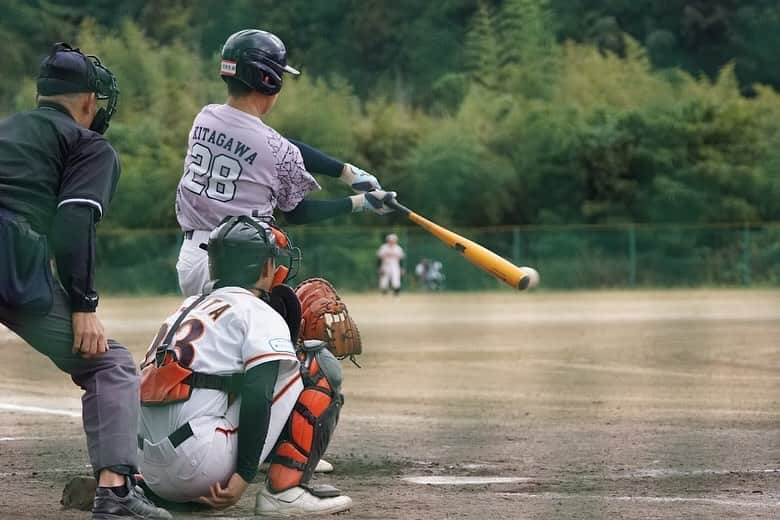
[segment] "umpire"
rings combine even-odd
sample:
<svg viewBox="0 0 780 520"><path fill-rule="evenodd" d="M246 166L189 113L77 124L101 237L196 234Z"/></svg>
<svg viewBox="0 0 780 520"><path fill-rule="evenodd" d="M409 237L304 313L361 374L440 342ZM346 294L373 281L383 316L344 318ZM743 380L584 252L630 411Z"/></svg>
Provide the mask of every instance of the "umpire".
<svg viewBox="0 0 780 520"><path fill-rule="evenodd" d="M150 503L136 487L132 476L137 472L137 430L139 411L139 381L132 356L126 348L105 336L104 329L95 312L99 300L94 285L95 249L95 224L102 218L115 191L120 173L118 155L102 136L115 110L119 92L114 76L98 59L60 42L42 62L37 82L38 108L0 120L0 321L71 376L83 390L82 413L90 460L98 481L92 519L120 518L171 519L170 514ZM51 255L56 259L58 278L52 275ZM107 100L107 106L98 109L98 100Z"/></svg>

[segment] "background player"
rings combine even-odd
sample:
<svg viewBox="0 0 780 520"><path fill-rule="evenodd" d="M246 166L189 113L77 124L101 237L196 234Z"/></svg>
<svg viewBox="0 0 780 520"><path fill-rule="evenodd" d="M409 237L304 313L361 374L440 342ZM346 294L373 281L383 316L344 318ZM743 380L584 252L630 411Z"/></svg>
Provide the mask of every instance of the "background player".
<svg viewBox="0 0 780 520"><path fill-rule="evenodd" d="M381 245L376 254L379 273L379 287L383 294L387 293L390 287L396 296L400 293L403 268L402 264L405 254L403 250L398 243L398 237L394 234L388 234L385 243Z"/></svg>
<svg viewBox="0 0 780 520"><path fill-rule="evenodd" d="M257 30L244 30L229 36L222 50L221 75L227 85L228 97L226 104L205 106L194 120L188 143L183 175L177 188L176 205L177 218L185 237L177 264L180 286L185 296L198 294L208 280L207 255L200 245L206 241L211 231L228 215L246 215L256 217L271 217L278 207L290 223L297 224L321 220L338 215L369 210L380 215L393 211L381 202L387 196L374 176L354 166L340 162L303 143L290 141L262 122L261 118L272 109L282 88L284 73L298 75L298 71L287 64L286 48L279 38L268 32ZM339 178L360 194L335 200L305 200L306 194L321 188L309 171Z"/></svg>
<svg viewBox="0 0 780 520"><path fill-rule="evenodd" d="M143 369L142 400L155 406L143 406L140 432L143 454L142 470L146 484L159 496L177 502L199 501L220 508L236 504L257 472L259 461L269 456L293 413L269 469L266 487L257 496L256 513L280 516L342 511L348 509L352 500L331 488L324 496L307 484L335 426L342 400L339 388L342 373L338 361L317 341L304 348L302 370L294 348L290 330L279 312L268 304L285 305L277 296L280 289L293 299L295 308L283 309L296 329L300 326L301 308L292 290L285 286L271 290L278 257L291 254L285 234L267 223L244 217L232 217L212 232L207 246L213 291L186 300L180 309L166 320L147 354Z"/></svg>
<svg viewBox="0 0 780 520"><path fill-rule="evenodd" d="M98 481L93 508L93 519L122 518L169 519L168 512L155 507L137 492L130 476L138 470L135 433L139 413L138 402L139 383L132 356L121 344L106 338L103 327L95 313L99 298L94 286L95 246L95 223L103 217L113 196L120 173L117 154L102 136L117 104L118 90L114 76L94 57L90 57L60 42L42 62L37 83L39 108L0 120L0 321L66 372L84 390L82 414L91 464ZM55 254L59 280L52 280L49 246ZM97 99L108 99L108 107L98 109Z"/></svg>

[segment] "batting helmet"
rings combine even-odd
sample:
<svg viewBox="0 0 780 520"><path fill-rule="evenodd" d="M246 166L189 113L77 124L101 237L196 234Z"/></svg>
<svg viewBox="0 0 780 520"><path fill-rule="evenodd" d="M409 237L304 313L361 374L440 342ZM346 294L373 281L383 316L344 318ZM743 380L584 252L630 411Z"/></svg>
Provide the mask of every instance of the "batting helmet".
<svg viewBox="0 0 780 520"><path fill-rule="evenodd" d="M287 261L287 265L278 268L285 273L284 279L274 281L280 283L295 276L300 260L300 250L292 246L286 233L269 221L256 220L247 216L229 216L210 234L207 248L209 260L209 273L216 287L233 286L252 288L256 282L267 259L271 258L280 263Z"/></svg>
<svg viewBox="0 0 780 520"><path fill-rule="evenodd" d="M296 75L300 72L287 64L287 51L282 41L275 35L265 31L253 29L247 29L232 34L227 40L222 48L221 73L222 79L235 78L253 89L267 95L275 95L281 90L283 82L282 76L284 72Z"/></svg>

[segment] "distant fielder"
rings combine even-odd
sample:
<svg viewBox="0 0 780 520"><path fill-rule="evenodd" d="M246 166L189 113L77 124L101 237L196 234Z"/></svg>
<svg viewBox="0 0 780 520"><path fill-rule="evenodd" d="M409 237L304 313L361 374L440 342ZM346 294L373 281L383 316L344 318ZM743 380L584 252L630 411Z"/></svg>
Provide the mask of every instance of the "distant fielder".
<svg viewBox="0 0 780 520"><path fill-rule="evenodd" d="M379 287L383 294L386 294L391 287L395 295L400 294L403 262L405 255L403 250L398 243L398 237L394 234L387 235L385 243L378 249L376 254L379 271Z"/></svg>
<svg viewBox="0 0 780 520"><path fill-rule="evenodd" d="M275 208L281 210L291 224L309 223L352 212L371 211L380 215L394 211L383 203L384 198L392 195L382 190L376 177L356 167L337 160L305 144L288 140L261 120L273 107L282 88L284 73L298 75L298 71L287 64L287 51L281 40L273 34L258 30L243 30L230 36L222 48L221 76L227 85L227 103L206 105L195 118L189 137L187 154L176 197L176 212L184 237L177 265L180 287L185 296L197 295L208 281L207 253L201 247L213 229L227 216L245 215L257 218L272 218ZM306 195L321 188L309 171L340 179L359 194L334 200L306 200Z"/></svg>

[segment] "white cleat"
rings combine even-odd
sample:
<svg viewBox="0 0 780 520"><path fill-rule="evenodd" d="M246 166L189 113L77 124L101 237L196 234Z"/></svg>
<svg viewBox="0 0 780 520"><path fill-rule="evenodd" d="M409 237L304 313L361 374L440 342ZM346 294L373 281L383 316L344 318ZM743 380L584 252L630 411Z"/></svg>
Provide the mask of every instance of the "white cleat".
<svg viewBox="0 0 780 520"><path fill-rule="evenodd" d="M334 471L334 467L331 463L321 458L314 470L315 473L330 473ZM259 466L259 471L267 473L269 467L269 463L264 463Z"/></svg>
<svg viewBox="0 0 780 520"><path fill-rule="evenodd" d="M255 515L282 518L321 514L334 514L344 512L350 509L352 502L351 498L345 495L322 497L316 496L303 487L297 486L280 493L272 493L265 485L258 493L256 498Z"/></svg>
<svg viewBox="0 0 780 520"><path fill-rule="evenodd" d="M324 459L320 459L315 469L315 473L330 473L334 471L334 466L330 463Z"/></svg>

